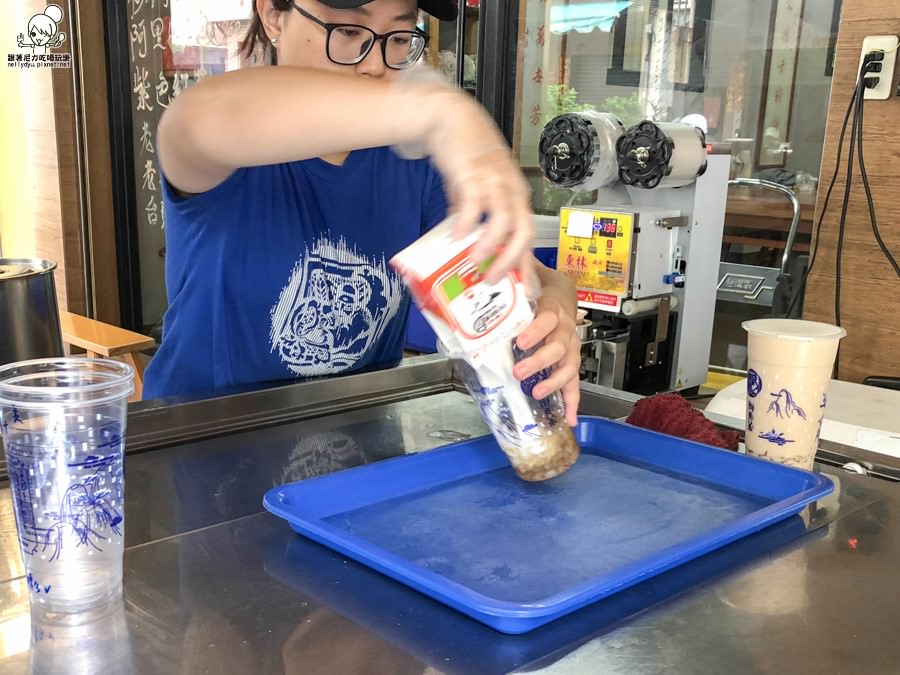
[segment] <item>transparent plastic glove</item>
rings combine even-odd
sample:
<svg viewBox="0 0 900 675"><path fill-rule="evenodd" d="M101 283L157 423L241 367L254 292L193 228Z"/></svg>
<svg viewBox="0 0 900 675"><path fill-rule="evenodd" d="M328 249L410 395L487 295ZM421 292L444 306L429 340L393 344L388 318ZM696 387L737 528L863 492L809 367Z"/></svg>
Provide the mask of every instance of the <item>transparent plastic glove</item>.
<svg viewBox="0 0 900 675"><path fill-rule="evenodd" d="M534 387L533 396L539 400L557 391L561 392L565 405L565 419L570 426L577 425L577 412L580 400L579 373L581 358L581 342L576 333L575 319L562 300L555 294L546 291L535 303L535 320L517 337L517 347L525 352L517 362L512 373L519 379L524 381L540 373L550 373Z"/></svg>
<svg viewBox="0 0 900 675"><path fill-rule="evenodd" d="M400 74L393 82L396 87L415 87L424 113L433 121L421 142L401 145L395 149L402 156L409 158L429 157L444 179L451 213L455 214L454 235L461 239L481 224L485 225L472 256L478 262L497 255L487 274L488 283L495 283L514 267L519 270L527 287L533 288L537 285L532 264L533 219L530 205L531 191L502 134L485 110L468 94L450 85L431 68L417 67Z"/></svg>

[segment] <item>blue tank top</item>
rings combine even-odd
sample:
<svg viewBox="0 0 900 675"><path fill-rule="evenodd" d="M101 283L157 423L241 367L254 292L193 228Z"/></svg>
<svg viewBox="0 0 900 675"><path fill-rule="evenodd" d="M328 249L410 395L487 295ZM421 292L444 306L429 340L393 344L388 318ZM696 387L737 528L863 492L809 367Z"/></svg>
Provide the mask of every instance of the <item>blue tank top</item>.
<svg viewBox="0 0 900 675"><path fill-rule="evenodd" d="M341 167L317 159L242 169L208 192L183 199L163 180L166 233L166 281L169 305L164 318L161 345L145 371L144 398L218 392L253 383L330 375L393 366L401 359L409 300L399 277L388 267L388 259L446 216L447 205L440 177L427 160L403 160L387 147L352 152Z"/></svg>

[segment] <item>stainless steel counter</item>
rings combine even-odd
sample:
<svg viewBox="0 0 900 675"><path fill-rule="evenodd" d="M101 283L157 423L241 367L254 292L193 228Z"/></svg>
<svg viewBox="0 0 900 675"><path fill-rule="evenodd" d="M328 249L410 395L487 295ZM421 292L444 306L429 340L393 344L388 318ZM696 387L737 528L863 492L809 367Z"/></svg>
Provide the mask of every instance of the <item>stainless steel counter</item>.
<svg viewBox="0 0 900 675"><path fill-rule="evenodd" d="M261 429L247 397L208 404L231 420L236 406L245 412L249 429L154 450L141 431L158 435L155 425L135 417L139 452L126 458L127 514L124 603L62 623L29 610L7 487L0 488L0 673L185 673L341 673L405 674L542 672L551 673L817 673L900 673L900 641L895 639L896 613L900 603L900 506L896 484L822 468L835 480L837 492L804 514L524 636L504 636L293 533L284 522L262 511L261 495L273 485L430 448L486 432L471 400L437 380L408 399L397 388L386 400L339 397L343 413L307 415L295 392L288 396L295 419ZM626 414L630 402L588 390L582 412L615 416ZM158 423L185 417L184 408L149 410ZM330 395L318 390L307 405L327 408Z"/></svg>

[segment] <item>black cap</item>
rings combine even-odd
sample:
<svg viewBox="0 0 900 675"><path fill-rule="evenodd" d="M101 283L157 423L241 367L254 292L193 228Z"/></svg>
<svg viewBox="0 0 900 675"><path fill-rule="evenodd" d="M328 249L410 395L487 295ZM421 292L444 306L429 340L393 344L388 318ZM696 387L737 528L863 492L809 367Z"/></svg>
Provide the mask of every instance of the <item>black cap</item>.
<svg viewBox="0 0 900 675"><path fill-rule="evenodd" d="M449 21L455 20L458 15L458 4L456 0L418 0L418 6L423 10L440 20ZM322 3L337 9L351 9L359 7L373 1L374 0L320 0Z"/></svg>

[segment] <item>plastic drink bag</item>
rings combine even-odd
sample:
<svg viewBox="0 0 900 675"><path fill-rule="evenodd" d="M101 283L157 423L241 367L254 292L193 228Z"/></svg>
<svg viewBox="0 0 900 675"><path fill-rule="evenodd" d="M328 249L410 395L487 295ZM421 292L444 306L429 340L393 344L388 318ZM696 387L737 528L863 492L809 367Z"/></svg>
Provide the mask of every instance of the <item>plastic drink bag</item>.
<svg viewBox="0 0 900 675"><path fill-rule="evenodd" d="M549 371L540 371L520 383L513 375L513 366L539 349L539 344L526 352L516 347L515 338L533 319L533 310L520 275L514 269L494 285L486 283L483 278L491 260L476 264L469 255L478 238L477 232L458 240L453 237L452 219L447 219L395 256L390 263L402 277L426 319L439 337L439 350L453 361L458 376L479 406L486 423L520 478L533 481L547 480L565 472L579 457L579 449L572 432L565 421L564 405L559 391L539 401L532 396L534 387L549 376Z"/></svg>

